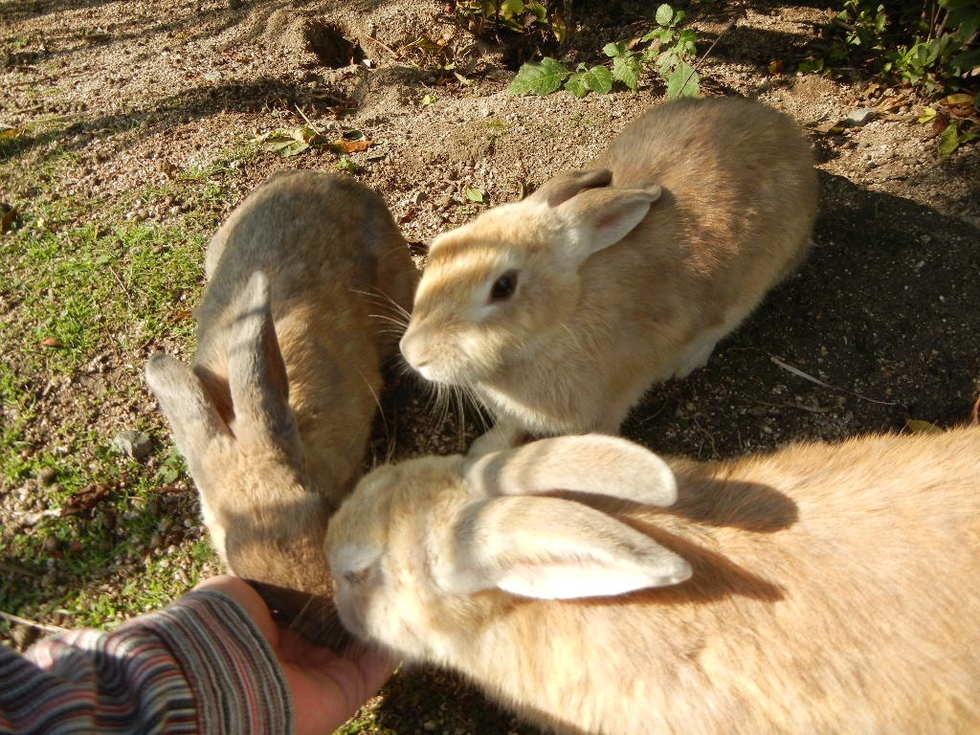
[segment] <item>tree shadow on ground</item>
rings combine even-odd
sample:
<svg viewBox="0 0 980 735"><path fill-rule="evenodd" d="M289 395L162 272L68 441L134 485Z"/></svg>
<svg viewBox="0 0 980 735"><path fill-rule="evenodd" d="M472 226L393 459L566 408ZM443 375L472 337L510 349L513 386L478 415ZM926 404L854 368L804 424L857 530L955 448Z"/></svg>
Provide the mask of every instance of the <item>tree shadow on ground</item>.
<svg viewBox="0 0 980 735"><path fill-rule="evenodd" d="M980 302L980 231L968 224L902 198L861 189L842 177L822 174L823 206L815 231L816 244L802 270L770 295L755 314L718 348L707 366L686 379L655 387L632 413L625 428L626 434L660 451L705 457L731 456L800 439L836 439L865 433L902 430L909 418L947 426L966 420L980 384L980 319L975 306Z"/></svg>
<svg viewBox="0 0 980 735"><path fill-rule="evenodd" d="M150 134L214 114L218 110L257 112L268 106L277 106L286 109L298 105L309 111L335 107L341 100L317 83L302 84L265 77L246 83L231 81L220 84L207 83L160 100L143 109L137 109L91 118L81 118L63 127L34 134L26 133L3 140L0 149L0 161L11 158L30 148L58 142L58 146L48 146L49 155L53 156L80 149L89 143L92 136L108 136L128 129L142 128Z"/></svg>
<svg viewBox="0 0 980 735"><path fill-rule="evenodd" d="M863 189L840 176L821 173L822 211L815 226L813 250L799 271L774 290L742 326L720 344L707 365L687 378L654 386L628 416L623 434L659 452L708 459L768 450L797 439L834 440L867 433L905 430L907 419L925 420L944 428L965 421L980 390L980 229L904 198ZM395 423L393 442L401 456L434 451L433 444L412 425ZM451 429L460 439L449 451L460 451L484 429L472 408ZM413 389L424 396L425 386Z"/></svg>

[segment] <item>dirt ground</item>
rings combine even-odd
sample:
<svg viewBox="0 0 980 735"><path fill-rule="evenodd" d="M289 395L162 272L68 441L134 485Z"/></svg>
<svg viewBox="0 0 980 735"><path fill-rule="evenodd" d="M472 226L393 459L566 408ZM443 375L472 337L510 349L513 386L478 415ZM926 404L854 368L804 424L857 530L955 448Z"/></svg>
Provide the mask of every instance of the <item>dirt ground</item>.
<svg viewBox="0 0 980 735"><path fill-rule="evenodd" d="M357 131L374 145L348 155L355 177L380 191L418 255L437 232L465 222L485 207L514 199L559 171L582 165L664 91L657 84L579 100L564 91L545 97L514 97L505 90L514 73L499 50L445 19L437 0L362 0L353 2L252 0L134 2L0 0L0 123L21 132L4 150L0 199L26 218L42 188L65 200L91 201L91 220L111 224L108 217L194 229L216 225L264 176L286 166L336 171L339 154L321 145L288 159L255 147L256 135L306 125L332 140ZM903 431L909 418L945 427L967 420L980 388L980 179L975 145L940 159L931 129L916 122L923 99L846 69L836 78L769 73L771 60L797 61L831 11L818 1L795 5L756 1L692 9L691 18L706 46L730 25L700 69L704 94L754 97L792 115L810 133L818 158L824 195L812 255L799 273L775 290L750 320L721 344L708 365L688 378L654 388L627 421L626 434L657 451L709 458L769 449L796 439L836 439L872 431ZM142 363L157 348L188 355L192 347L186 336L164 334L131 348L107 339L92 356L99 368L62 377L26 376L44 389L42 421L26 429L36 446L58 441L54 427L82 421L111 434L132 424L134 416L148 417L159 443L169 441L151 397L141 386ZM375 705L371 732L532 733L446 674L402 673ZM376 455L460 450L479 429L473 421L431 414L425 391L404 379L389 391L385 403L390 434L377 440ZM581 28L573 43L578 58L593 61L603 42L638 36L650 28L648 2L577 3ZM197 536L193 494L184 484L169 507L187 531L173 543ZM864 126L828 131L859 107L877 112ZM6 482L2 491L7 509L15 507L31 484ZM101 384L133 385L118 401L95 401ZM173 312L183 312L196 293L174 295ZM324 29L329 25L354 45L338 48ZM217 196L200 198L201 180L216 182ZM5 359L18 366L17 344L2 344ZM19 295L4 293L6 315L18 309ZM424 37L444 51L422 53ZM470 201L466 189L482 191L483 203ZM147 187L159 187L167 196L144 197ZM61 167L41 177L56 153Z"/></svg>

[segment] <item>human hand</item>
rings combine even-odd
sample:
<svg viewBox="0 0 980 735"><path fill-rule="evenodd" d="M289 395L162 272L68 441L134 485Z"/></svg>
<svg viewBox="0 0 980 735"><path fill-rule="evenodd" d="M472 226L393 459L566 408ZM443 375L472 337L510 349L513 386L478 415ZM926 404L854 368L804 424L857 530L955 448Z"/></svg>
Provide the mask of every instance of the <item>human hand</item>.
<svg viewBox="0 0 980 735"><path fill-rule="evenodd" d="M377 651L365 650L350 657L340 656L327 648L315 645L294 632L276 625L265 602L248 583L237 577L225 575L210 578L199 584L196 589L209 589L222 592L232 598L242 606L266 638L276 655L292 695L297 735L321 735L331 733L350 718L364 702L377 692L393 671L393 663Z"/></svg>

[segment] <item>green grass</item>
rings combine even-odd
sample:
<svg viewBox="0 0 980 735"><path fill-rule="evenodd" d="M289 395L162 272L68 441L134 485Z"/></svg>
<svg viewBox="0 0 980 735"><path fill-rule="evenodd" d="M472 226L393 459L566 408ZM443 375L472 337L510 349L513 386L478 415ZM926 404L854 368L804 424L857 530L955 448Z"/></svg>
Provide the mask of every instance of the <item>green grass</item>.
<svg viewBox="0 0 980 735"><path fill-rule="evenodd" d="M200 298L204 245L216 225L216 211L226 193L219 170L162 186L148 186L111 201L66 200L57 194L78 163L74 155L51 150L50 141L40 156L34 146L0 149L0 175L32 193L17 203L18 221L14 230L0 236L0 304L4 311L0 329L0 503L6 518L0 533L0 610L33 619L54 620L72 626L104 626L164 605L180 595L213 561L212 551L199 532L167 534L196 511L186 494L163 501L159 486L189 480L158 412L146 413L141 371L148 346L161 337L191 345L194 323L189 310ZM155 453L142 464L112 451L111 438L122 429L146 430L156 441ZM126 220L137 199L149 207L175 195L188 205L188 213L169 217L163 222ZM108 372L94 376L102 382L102 391L74 394L87 377L94 357L111 360ZM104 496L77 514L63 513L80 499L103 488ZM43 470L54 471L54 480L44 484L38 480Z"/></svg>
<svg viewBox="0 0 980 735"><path fill-rule="evenodd" d="M2 292L16 292L21 299L13 324L6 326L21 341L21 354L32 364L42 363L52 372L69 372L92 358L99 349L116 346L128 351L174 327L177 333L188 337L191 328L188 319L175 319L175 314L184 311L179 297L197 292L204 239L200 236L190 236L176 228L143 223L123 223L107 229L95 224L74 225L39 217L0 247L0 258L15 265L0 284Z"/></svg>

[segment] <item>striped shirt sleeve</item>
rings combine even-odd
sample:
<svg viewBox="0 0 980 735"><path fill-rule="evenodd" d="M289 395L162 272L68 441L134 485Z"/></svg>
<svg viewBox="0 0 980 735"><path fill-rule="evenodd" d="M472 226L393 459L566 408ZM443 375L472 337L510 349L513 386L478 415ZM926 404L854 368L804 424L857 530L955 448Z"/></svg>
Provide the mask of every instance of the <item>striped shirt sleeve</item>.
<svg viewBox="0 0 980 735"><path fill-rule="evenodd" d="M108 633L91 630L70 631L41 641L23 655L0 646L0 733L196 733L292 733L293 713L288 687L270 646L243 609L228 596L212 590L193 591L166 609L133 620Z"/></svg>

